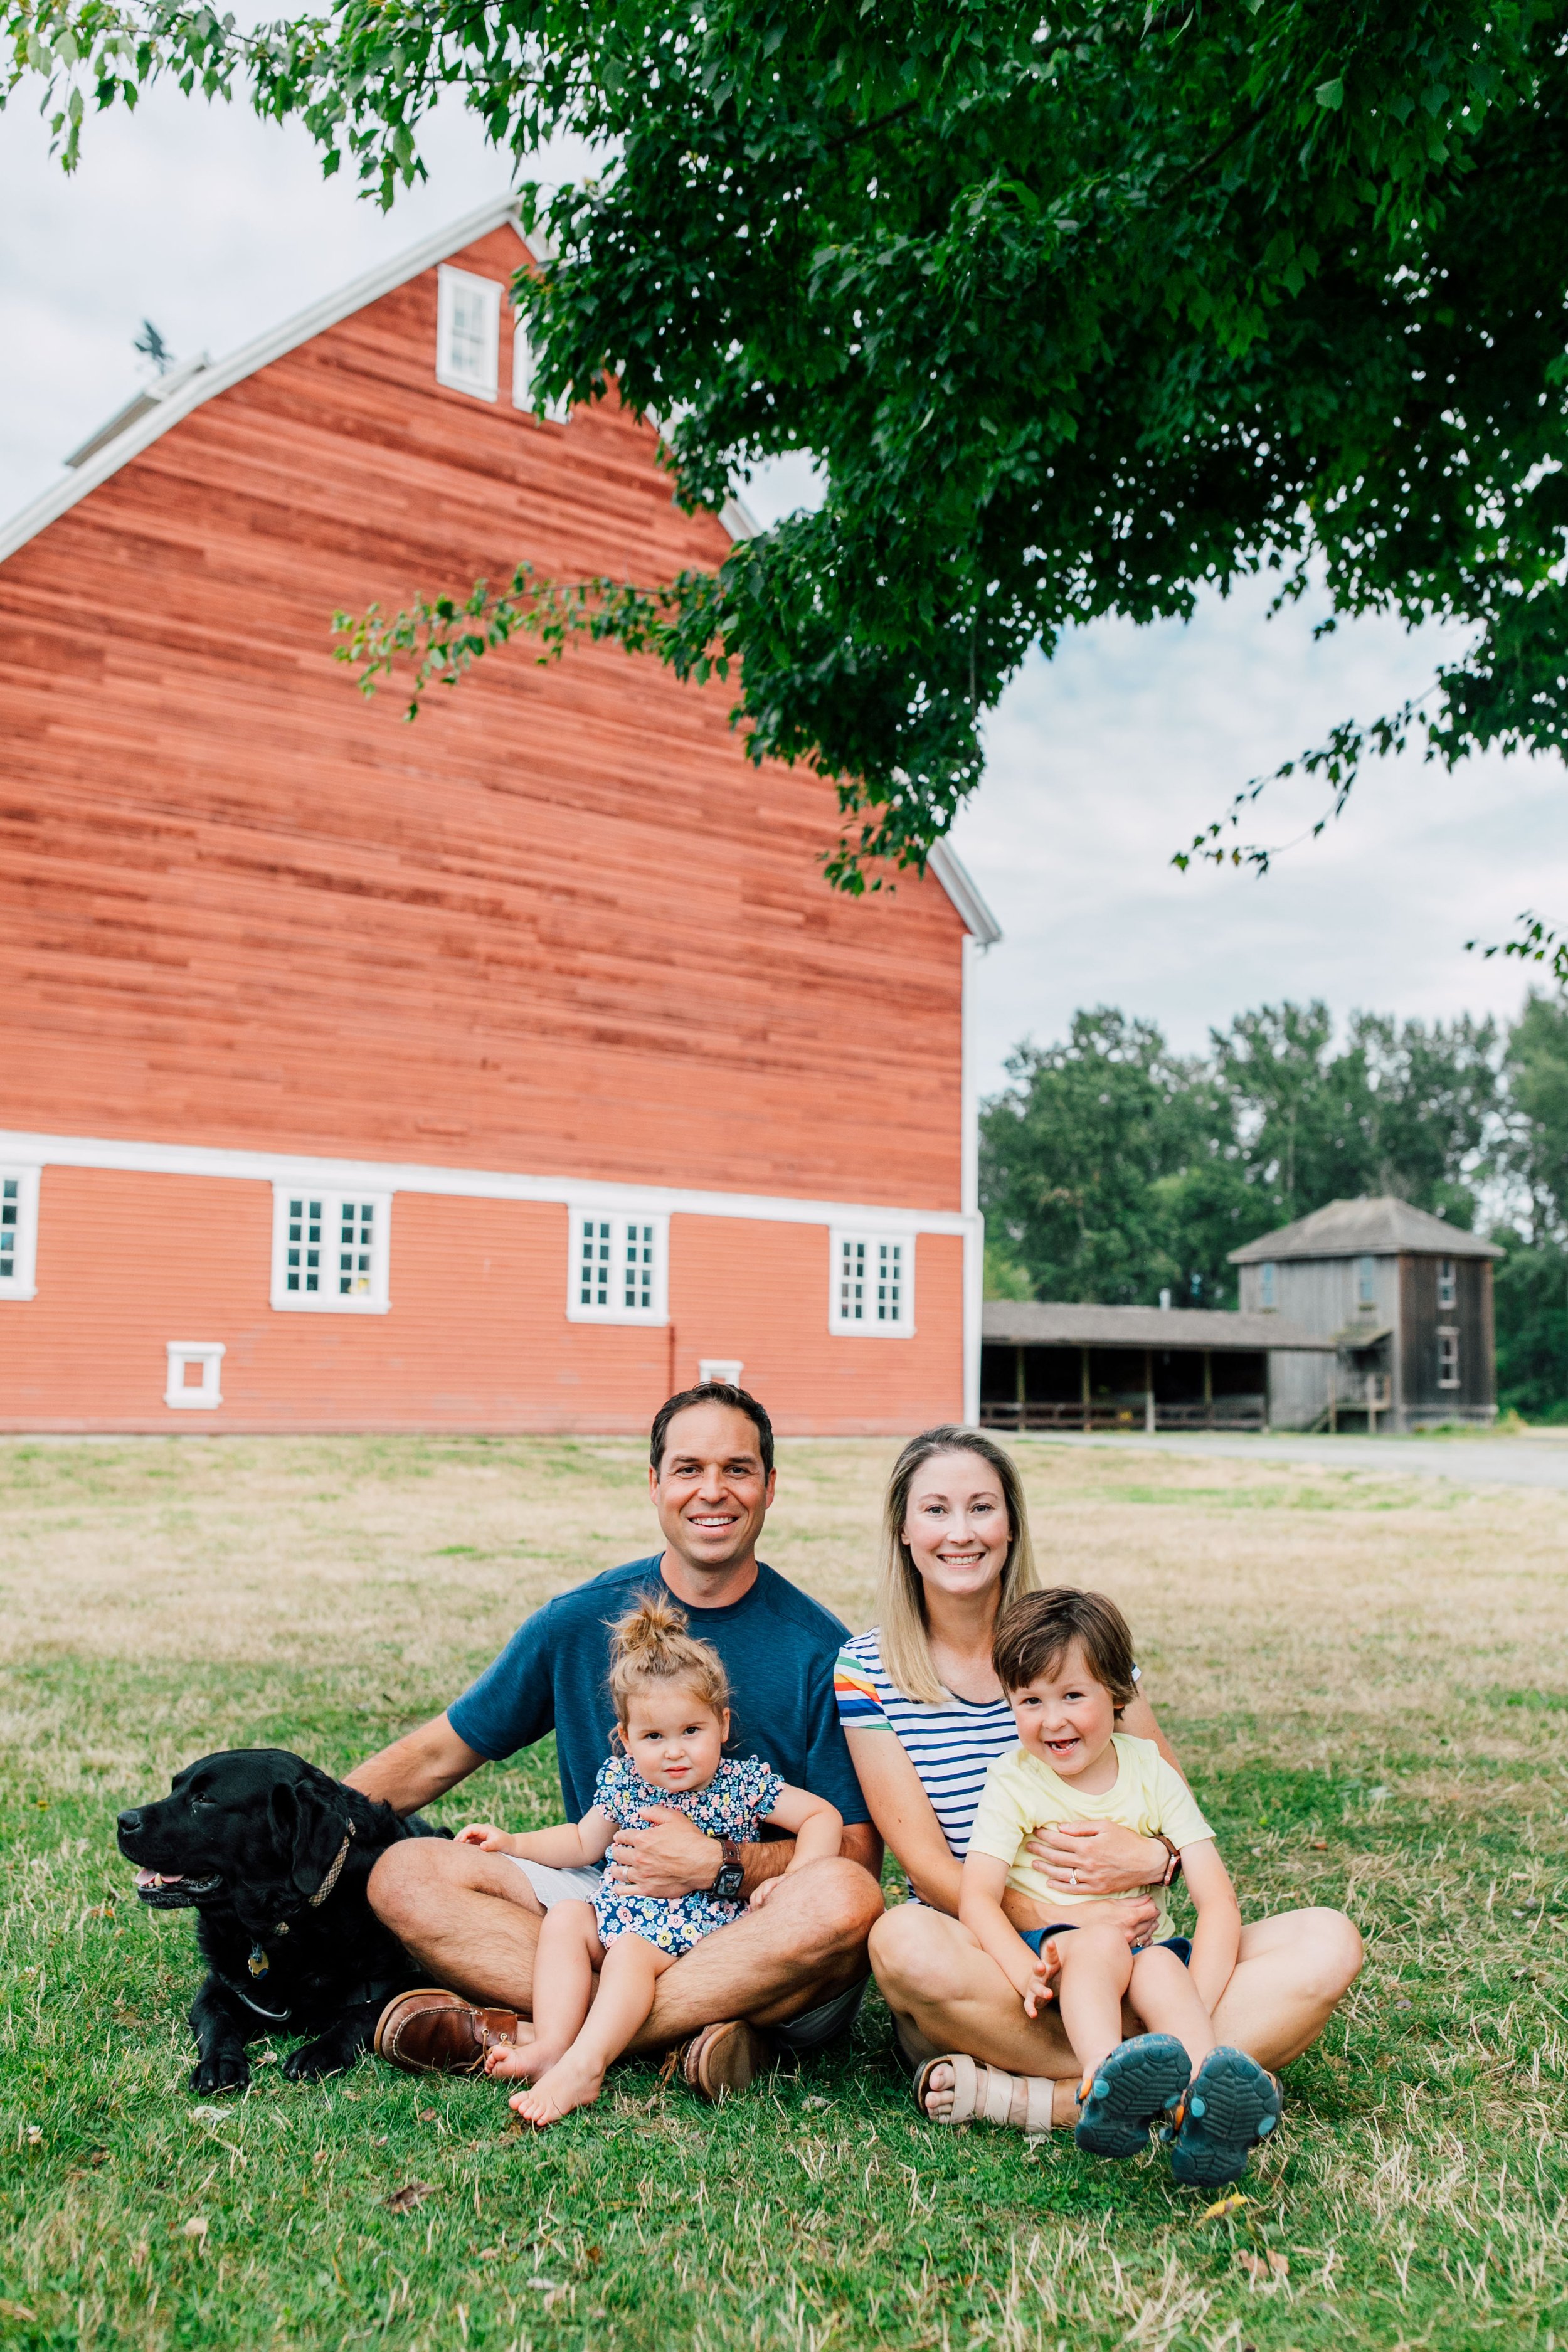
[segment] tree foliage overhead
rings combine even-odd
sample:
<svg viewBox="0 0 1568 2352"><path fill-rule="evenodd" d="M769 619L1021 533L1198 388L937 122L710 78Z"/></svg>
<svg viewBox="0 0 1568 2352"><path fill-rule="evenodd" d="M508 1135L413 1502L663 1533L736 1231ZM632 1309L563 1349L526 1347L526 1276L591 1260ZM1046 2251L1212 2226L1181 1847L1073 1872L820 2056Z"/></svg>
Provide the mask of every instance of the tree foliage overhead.
<svg viewBox="0 0 1568 2352"><path fill-rule="evenodd" d="M441 93L457 93L510 152L571 131L607 157L600 177L524 202L553 242L542 276L520 281L547 394L591 398L607 382L666 423L681 499L715 504L763 458L809 449L822 467L824 503L738 545L719 573L668 583L517 583L510 598L437 599L359 642L371 661L409 650L446 676L518 626L626 631L689 672L733 663L752 754L812 760L837 782L846 829L829 872L856 889L876 859L921 860L980 777L980 722L1029 649L1099 615L1185 616L1201 589L1275 566L1287 595L1321 572L1339 614L1379 610L1473 625L1422 709L1336 730L1316 759L1342 794L1361 757L1418 725L1444 760L1485 744L1561 746L1568 716L1563 646L1565 291L1568 288L1567 0L1220 0L1196 8L1061 0L1049 10L985 0L359 0L253 35L181 0L3 0L19 75L43 75L68 162L87 104L129 100L159 72L308 124L331 170L347 166L384 202L416 173L420 119Z"/></svg>

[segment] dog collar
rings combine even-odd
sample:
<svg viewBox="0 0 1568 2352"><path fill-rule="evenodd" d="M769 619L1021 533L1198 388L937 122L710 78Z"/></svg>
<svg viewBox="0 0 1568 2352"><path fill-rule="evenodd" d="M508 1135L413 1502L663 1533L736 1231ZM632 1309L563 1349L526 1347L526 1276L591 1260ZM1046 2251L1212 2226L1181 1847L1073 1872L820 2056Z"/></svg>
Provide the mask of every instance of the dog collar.
<svg viewBox="0 0 1568 2352"><path fill-rule="evenodd" d="M318 1907L326 1901L333 1890L342 1871L355 1832L353 1822L350 1821L336 1856L317 1892L308 1899L310 1907Z"/></svg>

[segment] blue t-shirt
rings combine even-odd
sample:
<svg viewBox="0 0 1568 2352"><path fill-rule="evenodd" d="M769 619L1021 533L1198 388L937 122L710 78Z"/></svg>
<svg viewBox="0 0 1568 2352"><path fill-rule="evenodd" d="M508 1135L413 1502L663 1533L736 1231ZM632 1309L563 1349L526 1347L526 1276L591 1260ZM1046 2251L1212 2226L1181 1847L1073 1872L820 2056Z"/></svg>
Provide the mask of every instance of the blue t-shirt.
<svg viewBox="0 0 1568 2352"><path fill-rule="evenodd" d="M447 1711L457 1736L488 1760L500 1760L555 1730L562 1791L569 1818L579 1821L593 1804L595 1778L610 1752L614 1709L608 1695L609 1625L634 1607L642 1591L658 1589L684 1611L692 1634L711 1643L724 1663L732 1691L730 1754L768 1761L783 1780L828 1801L848 1823L869 1820L837 1717L832 1669L847 1629L830 1612L764 1564L743 1598L723 1608L696 1608L668 1592L656 1555L614 1569L546 1603L524 1622L495 1661Z"/></svg>

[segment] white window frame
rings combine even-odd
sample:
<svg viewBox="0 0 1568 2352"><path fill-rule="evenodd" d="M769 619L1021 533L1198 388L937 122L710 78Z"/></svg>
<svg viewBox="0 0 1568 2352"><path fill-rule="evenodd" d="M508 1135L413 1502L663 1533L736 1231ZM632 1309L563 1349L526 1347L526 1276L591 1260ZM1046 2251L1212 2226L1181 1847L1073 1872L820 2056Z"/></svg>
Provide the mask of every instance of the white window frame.
<svg viewBox="0 0 1568 2352"><path fill-rule="evenodd" d="M566 396L557 397L537 409L532 396L533 358L524 322L519 317L514 322L512 350L512 406L519 412L537 415L552 423L564 425L570 422L571 404Z"/></svg>
<svg viewBox="0 0 1568 2352"><path fill-rule="evenodd" d="M1437 1290L1437 1305L1440 1310L1450 1310L1457 1307L1457 1263L1450 1257L1438 1260Z"/></svg>
<svg viewBox="0 0 1568 2352"><path fill-rule="evenodd" d="M164 1404L172 1410L216 1410L222 1404L221 1364L226 1349L223 1342L167 1342L167 1369ZM194 1362L201 1365L203 1377L198 1387L186 1386L184 1377L185 1368Z"/></svg>
<svg viewBox="0 0 1568 2352"><path fill-rule="evenodd" d="M668 1213L623 1210L577 1204L570 1209L566 1310L568 1321L650 1327L668 1324ZM641 1238L637 1246L653 1249L649 1305L630 1306L626 1303L626 1279L630 1234L634 1228ZM583 1246L592 1226L595 1246L608 1249L605 1301L583 1299Z"/></svg>
<svg viewBox="0 0 1568 2352"><path fill-rule="evenodd" d="M701 1358L699 1364L699 1384L721 1383L738 1387L742 1386L743 1363L741 1360Z"/></svg>
<svg viewBox="0 0 1568 2352"><path fill-rule="evenodd" d="M26 1301L36 1297L36 1270L40 1171L37 1167L0 1164L0 1207L16 1209L16 1214L11 1229L16 1236L11 1255L15 1271L0 1279L0 1300ZM5 1199L5 1188L15 1184L15 1199Z"/></svg>
<svg viewBox="0 0 1568 2352"><path fill-rule="evenodd" d="M828 1325L832 1334L873 1339L907 1339L915 1336L915 1265L917 1235L898 1228L837 1225L830 1228ZM863 1247L867 1250L868 1312L858 1317L844 1311L841 1286L844 1254L847 1247ZM899 1263L900 1314L897 1322L878 1316L876 1299L878 1253L885 1245L897 1245L901 1253Z"/></svg>
<svg viewBox="0 0 1568 2352"><path fill-rule="evenodd" d="M1264 1261L1259 1264L1259 1311L1276 1311L1278 1305L1278 1261Z"/></svg>
<svg viewBox="0 0 1568 2352"><path fill-rule="evenodd" d="M389 1311L390 1215L393 1194L366 1188L335 1189L299 1182L274 1185L274 1202L270 1303L275 1311L349 1314L384 1314ZM372 1262L367 1269L352 1268L353 1278L368 1280L368 1289L345 1295L341 1290L342 1211L345 1203L371 1208L371 1244L367 1253ZM290 1251L305 1245L290 1240L291 1204L298 1201L321 1202L321 1263L315 1270L321 1286L312 1293L304 1288L308 1269L289 1266ZM300 1279L298 1290L289 1287L291 1272Z"/></svg>
<svg viewBox="0 0 1568 2352"><path fill-rule="evenodd" d="M437 379L444 386L493 402L499 399L499 360L500 309L503 288L500 282L443 264L438 272L438 297ZM458 368L449 356L458 299L478 295L484 307L484 352L479 372Z"/></svg>
<svg viewBox="0 0 1568 2352"><path fill-rule="evenodd" d="M1457 1389L1461 1385L1459 1350L1459 1332L1457 1327L1437 1327L1437 1386L1441 1389Z"/></svg>
<svg viewBox="0 0 1568 2352"><path fill-rule="evenodd" d="M1374 1255L1363 1252L1356 1260L1357 1310L1376 1307L1376 1262Z"/></svg>

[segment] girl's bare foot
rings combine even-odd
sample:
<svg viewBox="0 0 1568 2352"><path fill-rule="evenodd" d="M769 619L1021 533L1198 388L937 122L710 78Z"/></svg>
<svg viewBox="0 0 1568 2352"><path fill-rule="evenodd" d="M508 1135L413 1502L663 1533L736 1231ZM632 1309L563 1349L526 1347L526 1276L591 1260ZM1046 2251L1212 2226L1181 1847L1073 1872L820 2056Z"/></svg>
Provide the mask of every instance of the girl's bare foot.
<svg viewBox="0 0 1568 2352"><path fill-rule="evenodd" d="M604 2082L604 2069L569 2052L539 2078L531 2091L513 2095L509 2104L523 2120L542 2127L559 2120L575 2108L595 2103Z"/></svg>
<svg viewBox="0 0 1568 2352"><path fill-rule="evenodd" d="M525 2045L510 2042L494 2042L484 2054L483 2068L487 2076L531 2081L552 2063L552 2053L537 2040Z"/></svg>

